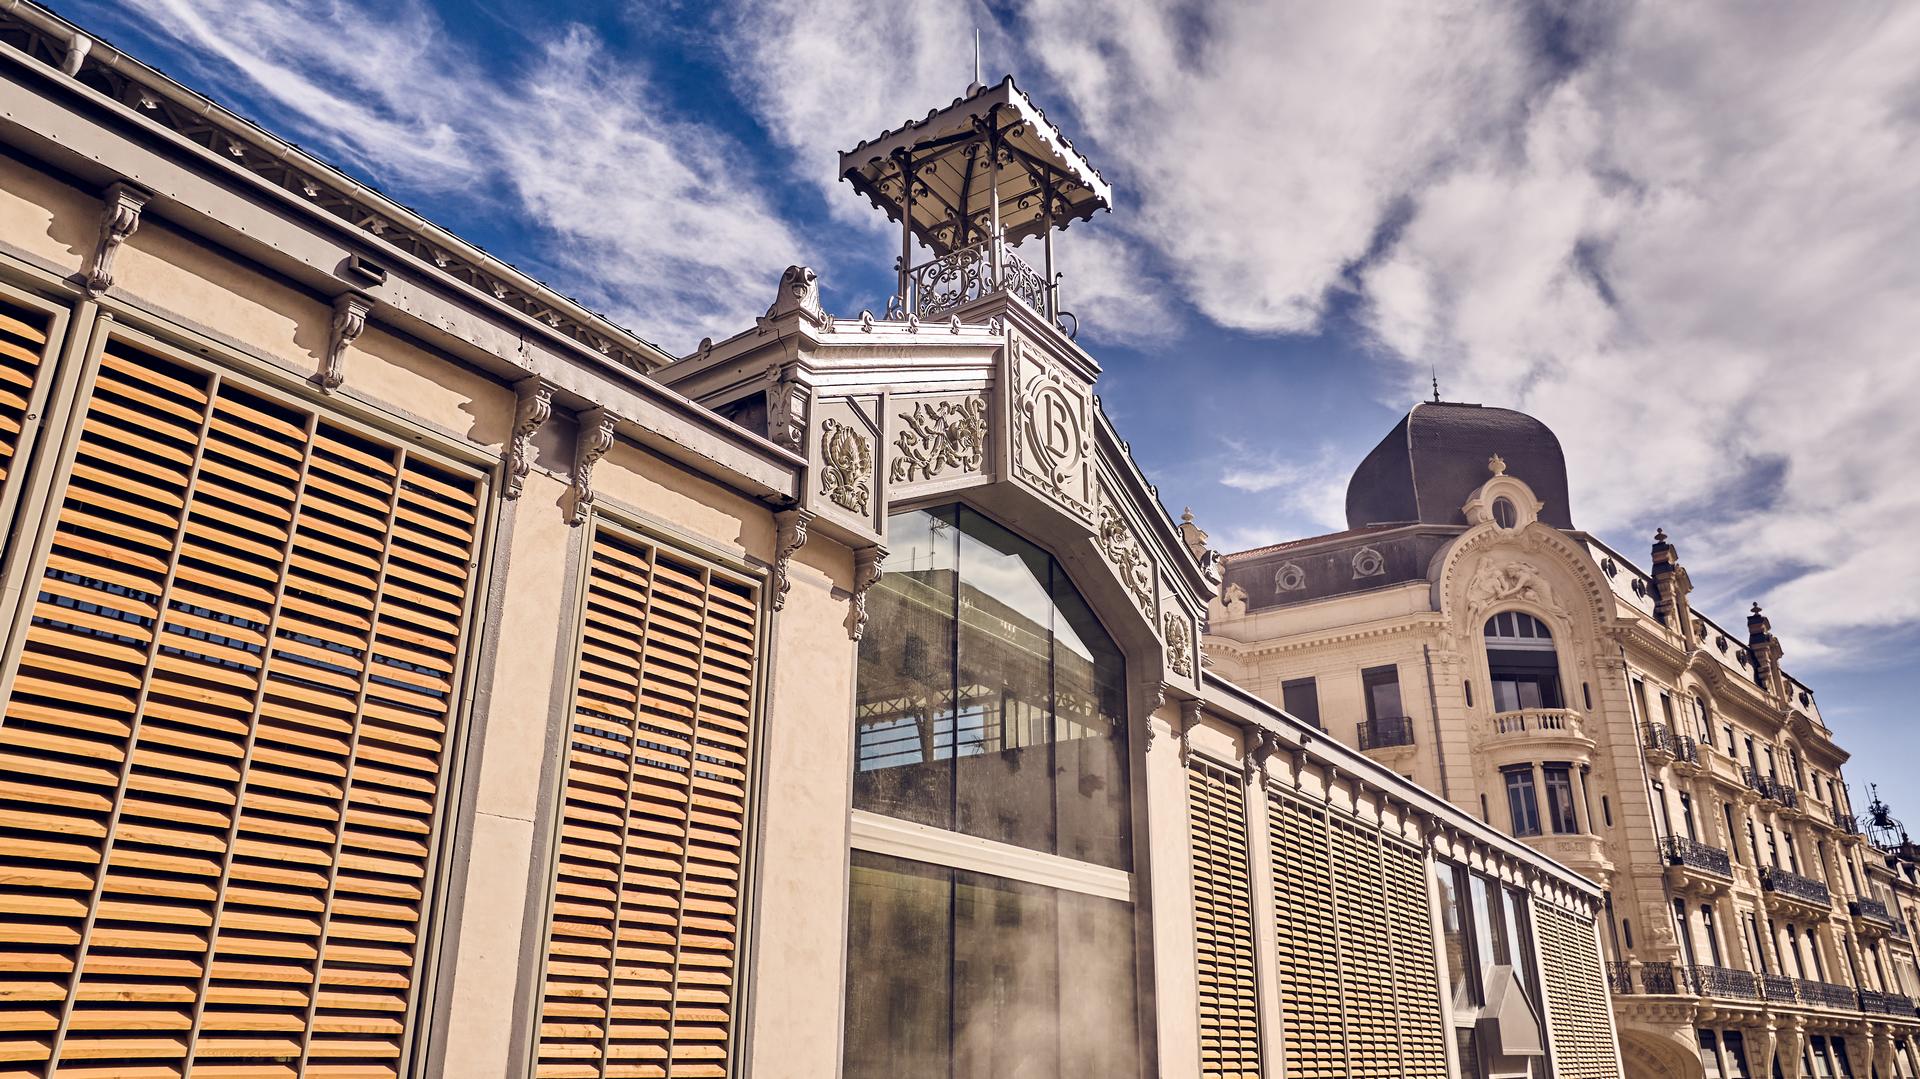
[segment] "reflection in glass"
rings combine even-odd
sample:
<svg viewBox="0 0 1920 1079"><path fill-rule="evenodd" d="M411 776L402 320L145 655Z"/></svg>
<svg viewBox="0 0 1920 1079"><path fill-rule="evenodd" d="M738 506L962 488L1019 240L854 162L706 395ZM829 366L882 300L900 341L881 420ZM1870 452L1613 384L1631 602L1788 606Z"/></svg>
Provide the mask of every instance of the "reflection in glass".
<svg viewBox="0 0 1920 1079"><path fill-rule="evenodd" d="M856 717L858 736L853 805L862 809L943 828L952 827L954 727L953 705L954 607L958 532L951 506L944 511L897 514L890 520L889 550L881 578L867 593L868 622L859 648Z"/></svg>
<svg viewBox="0 0 1920 1079"><path fill-rule="evenodd" d="M1445 867L1439 875L1445 956L1454 1000L1464 1005L1479 1004L1481 994L1469 948L1468 929L1470 922L1466 904L1466 871L1460 867Z"/></svg>
<svg viewBox="0 0 1920 1079"><path fill-rule="evenodd" d="M1056 561L1039 548L964 506L897 514L890 521L890 554L868 599L870 623L859 649L854 807L1123 870L1130 867L1124 664L1118 650Z"/></svg>

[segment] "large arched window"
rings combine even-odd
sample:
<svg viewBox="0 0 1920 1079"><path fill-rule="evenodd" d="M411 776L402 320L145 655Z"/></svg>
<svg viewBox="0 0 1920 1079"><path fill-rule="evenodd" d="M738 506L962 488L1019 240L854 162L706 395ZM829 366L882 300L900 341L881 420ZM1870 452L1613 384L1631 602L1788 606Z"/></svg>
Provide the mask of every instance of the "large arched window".
<svg viewBox="0 0 1920 1079"><path fill-rule="evenodd" d="M867 595L870 620L859 646L844 1074L849 1079L903 1076L1138 1075L1125 670L1121 654L1055 558L970 508L952 506L893 515L883 576Z"/></svg>
<svg viewBox="0 0 1920 1079"><path fill-rule="evenodd" d="M1484 634L1496 712L1509 712L1533 708L1563 708L1558 671L1558 661L1550 631L1539 619L1523 612L1507 611L1493 615L1485 625Z"/></svg>

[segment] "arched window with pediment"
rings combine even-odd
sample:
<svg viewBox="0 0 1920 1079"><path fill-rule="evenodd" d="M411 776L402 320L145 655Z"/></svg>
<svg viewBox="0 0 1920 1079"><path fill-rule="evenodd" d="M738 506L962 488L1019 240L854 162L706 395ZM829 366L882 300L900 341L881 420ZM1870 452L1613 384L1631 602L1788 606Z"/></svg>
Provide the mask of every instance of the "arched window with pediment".
<svg viewBox="0 0 1920 1079"><path fill-rule="evenodd" d="M1563 707L1556 650L1550 629L1538 618L1521 611L1503 611L1490 617L1483 628L1491 681L1493 707L1496 712L1512 712L1527 709Z"/></svg>

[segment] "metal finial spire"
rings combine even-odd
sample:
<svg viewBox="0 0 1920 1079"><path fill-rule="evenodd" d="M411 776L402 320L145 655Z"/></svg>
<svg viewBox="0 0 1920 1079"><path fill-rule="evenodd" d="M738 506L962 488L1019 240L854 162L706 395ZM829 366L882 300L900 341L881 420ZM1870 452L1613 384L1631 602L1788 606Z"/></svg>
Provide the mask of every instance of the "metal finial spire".
<svg viewBox="0 0 1920 1079"><path fill-rule="evenodd" d="M1440 403L1441 399L1437 376L1437 366L1429 368L1432 375L1433 403Z"/></svg>
<svg viewBox="0 0 1920 1079"><path fill-rule="evenodd" d="M977 93L983 88L981 53L981 32L977 26L974 35L974 75L972 84L968 88L968 96Z"/></svg>

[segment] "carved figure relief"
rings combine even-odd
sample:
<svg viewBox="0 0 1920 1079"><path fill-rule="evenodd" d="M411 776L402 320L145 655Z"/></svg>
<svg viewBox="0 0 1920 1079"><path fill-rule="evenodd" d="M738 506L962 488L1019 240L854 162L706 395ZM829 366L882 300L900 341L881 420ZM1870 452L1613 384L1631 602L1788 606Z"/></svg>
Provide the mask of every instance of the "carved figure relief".
<svg viewBox="0 0 1920 1079"><path fill-rule="evenodd" d="M912 411L899 415L904 428L896 440L898 454L892 463L890 472L893 482L912 482L917 472L920 479L933 479L950 467L964 472L978 470L983 462L987 432L986 403L982 397L972 397L959 401L940 401L930 406L924 401L915 403Z"/></svg>
<svg viewBox="0 0 1920 1079"><path fill-rule="evenodd" d="M1153 611L1153 572L1151 563L1122 514L1104 496L1099 507L1097 537L1100 549L1140 608L1151 619Z"/></svg>
<svg viewBox="0 0 1920 1079"><path fill-rule="evenodd" d="M869 479L872 472L872 452L869 438L854 428L832 419L825 419L822 424L821 452L823 465L821 473L821 493L842 508L863 515L868 514L871 489Z"/></svg>
<svg viewBox="0 0 1920 1079"><path fill-rule="evenodd" d="M1301 591L1306 587L1306 572L1299 566L1291 561L1282 565L1275 573L1274 584L1276 591L1283 592Z"/></svg>
<svg viewBox="0 0 1920 1079"><path fill-rule="evenodd" d="M1354 554L1352 561L1353 575L1355 580L1385 575L1386 570L1384 556L1376 549L1369 546L1362 548Z"/></svg>
<svg viewBox="0 0 1920 1079"><path fill-rule="evenodd" d="M1164 625L1168 667L1175 673L1185 677L1192 677L1192 633L1186 616L1178 610L1170 610L1165 614Z"/></svg>
<svg viewBox="0 0 1920 1079"><path fill-rule="evenodd" d="M774 319L796 311L817 323L823 318L816 273L812 268L793 264L783 272L775 299L766 312L765 318Z"/></svg>
<svg viewBox="0 0 1920 1079"><path fill-rule="evenodd" d="M1470 609L1477 610L1499 601L1514 598L1548 608L1555 607L1539 570L1528 562L1519 561L1498 565L1486 560L1480 566L1467 587L1466 598Z"/></svg>

